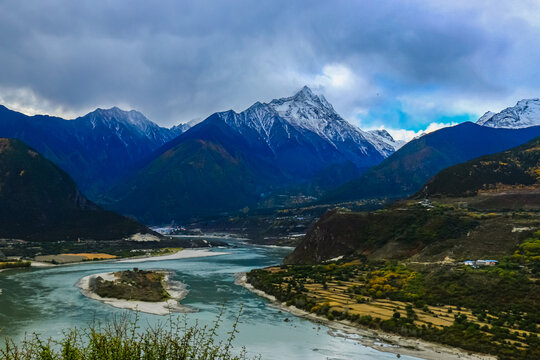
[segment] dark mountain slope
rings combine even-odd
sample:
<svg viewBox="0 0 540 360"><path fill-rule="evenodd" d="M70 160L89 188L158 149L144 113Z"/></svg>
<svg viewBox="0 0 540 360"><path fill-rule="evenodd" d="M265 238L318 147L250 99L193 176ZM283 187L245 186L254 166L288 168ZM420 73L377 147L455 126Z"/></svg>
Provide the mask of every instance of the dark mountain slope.
<svg viewBox="0 0 540 360"><path fill-rule="evenodd" d="M453 127L447 128L425 135L418 139L411 141L378 165L366 172L360 177L345 184L328 194L324 201L346 201L370 198L404 198L418 191L424 183L439 171L445 168L483 155L495 153L520 145L540 135L540 127L533 127L522 129L499 129L484 127L468 122Z"/></svg>
<svg viewBox="0 0 540 360"><path fill-rule="evenodd" d="M188 140L165 152L143 169L138 175L118 189L118 194L112 193L113 197L120 198L117 202L110 204L111 208L133 215L148 223L162 223L181 220L204 215L214 214L227 210L240 208L244 206L253 204L258 200L257 187L261 180L257 181L255 176L245 162L242 157L230 153L222 146L212 142L200 140Z"/></svg>
<svg viewBox="0 0 540 360"><path fill-rule="evenodd" d="M257 103L240 113L229 111L214 114L154 152L154 156L141 169L108 194L107 206L118 211L154 223L182 222L190 218L248 207L287 203L287 199L320 193L351 179L351 175L358 175L368 167L378 163L389 153L394 152L393 139L387 134L363 132L342 119L324 98L313 94L307 87L292 97L274 100L268 104Z"/></svg>
<svg viewBox="0 0 540 360"><path fill-rule="evenodd" d="M461 206L437 203L422 205L415 201L399 202L386 209L373 212L332 211L323 216L306 235L292 253L283 262L287 264L315 264L342 256L349 259L366 257L375 260L406 260L422 262L445 261L473 259L499 259L513 254L519 244L530 235L532 229L538 229L540 222L537 207L528 212L522 210L519 214L492 208L486 211L470 210Z"/></svg>
<svg viewBox="0 0 540 360"><path fill-rule="evenodd" d="M152 233L149 229L131 220L111 212L102 210L83 196L70 176L21 141L13 139L0 139L0 237L42 241L89 239L101 240L108 239L120 239L136 233Z"/></svg>
<svg viewBox="0 0 540 360"><path fill-rule="evenodd" d="M82 117L72 120L40 115L28 116L8 109L0 105L0 137L16 138L25 142L70 174L85 193L93 196L107 189L116 182L153 151L179 134L181 129L172 130L161 128L136 111L123 111L117 108L107 109L98 109Z"/></svg>

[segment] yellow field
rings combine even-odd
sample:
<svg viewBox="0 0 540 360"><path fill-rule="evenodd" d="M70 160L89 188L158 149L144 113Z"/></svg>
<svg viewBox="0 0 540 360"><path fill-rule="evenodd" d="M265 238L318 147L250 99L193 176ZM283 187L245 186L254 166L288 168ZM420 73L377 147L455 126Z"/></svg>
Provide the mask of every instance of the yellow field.
<svg viewBox="0 0 540 360"><path fill-rule="evenodd" d="M331 308L331 310L336 310L364 316L369 315L373 317L378 317L384 320L392 318L394 310L400 309L403 310L409 304L398 301L392 301L384 299L372 299L364 303L358 303L352 295L346 292L347 287L355 283L343 282L341 286L336 283L329 282L326 290L319 284L306 284L305 286L309 293L310 297L316 299L317 305L327 303ZM418 318L415 322L417 325L430 324L437 327L448 326L452 325L454 321L454 311L458 312L454 307L450 306L436 307L429 306L430 313L415 309ZM459 313L466 315L469 320L478 322L471 312L463 309ZM448 309L452 309L452 313L448 313Z"/></svg>
<svg viewBox="0 0 540 360"><path fill-rule="evenodd" d="M317 304L309 311L316 312L319 307L329 306L331 311L335 310L340 312L363 316L369 316L386 320L392 318L396 310L405 316L406 307L413 304L410 303L366 296L359 296L349 290L354 286L366 286L366 281L360 276L351 281L326 281L326 288L320 283L315 282L308 278L304 285L307 297ZM413 323L417 326L432 326L438 328L454 325L455 314L466 315L467 321L475 323L482 327L486 326L491 327L488 323L480 321L472 313L471 309L459 308L448 305L440 306L426 306L422 309L414 308L416 318ZM519 346L523 345L519 340L523 340L523 335L529 335L527 331L506 328L509 332L518 334L518 341L511 341ZM291 277L285 276L280 286L285 290L289 284ZM272 273L286 271L277 266L264 269ZM341 266L354 265L347 264Z"/></svg>

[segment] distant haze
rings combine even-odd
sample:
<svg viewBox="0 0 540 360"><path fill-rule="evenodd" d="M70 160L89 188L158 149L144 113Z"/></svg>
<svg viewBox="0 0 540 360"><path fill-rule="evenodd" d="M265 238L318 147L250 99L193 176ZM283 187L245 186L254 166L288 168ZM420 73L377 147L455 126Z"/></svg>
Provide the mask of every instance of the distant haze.
<svg viewBox="0 0 540 360"><path fill-rule="evenodd" d="M118 106L124 109L137 109L159 125L168 126L206 117L214 112L232 109L242 111L253 103L291 95L305 85L324 95L344 118L365 129L386 128L397 138L409 138L421 130L476 119L488 110L499 111L523 98L540 97L540 3L532 0L468 1L414 0L401 2L388 0L364 1L190 1L166 0L158 2L117 0L109 2L56 0L4 0L0 4L0 103L27 114L42 113L71 117L82 115L98 107Z"/></svg>

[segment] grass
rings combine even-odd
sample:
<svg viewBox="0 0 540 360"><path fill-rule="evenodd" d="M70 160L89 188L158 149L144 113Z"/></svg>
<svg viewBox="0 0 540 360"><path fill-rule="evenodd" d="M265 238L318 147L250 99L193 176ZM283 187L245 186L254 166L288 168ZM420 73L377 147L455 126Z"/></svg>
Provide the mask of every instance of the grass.
<svg viewBox="0 0 540 360"><path fill-rule="evenodd" d="M219 330L222 320L223 308L212 326L189 326L185 317L170 318L166 321L155 326L140 330L137 316L117 318L108 323L92 325L82 329L71 329L63 331L63 335L60 340L44 339L36 334L17 344L6 337L3 347L0 346L0 358L7 360L166 360L170 359L193 360L243 360L248 359L245 348L234 350L233 342L238 332L237 328L241 312L241 308L231 330L227 332L228 336L225 340L219 340Z"/></svg>

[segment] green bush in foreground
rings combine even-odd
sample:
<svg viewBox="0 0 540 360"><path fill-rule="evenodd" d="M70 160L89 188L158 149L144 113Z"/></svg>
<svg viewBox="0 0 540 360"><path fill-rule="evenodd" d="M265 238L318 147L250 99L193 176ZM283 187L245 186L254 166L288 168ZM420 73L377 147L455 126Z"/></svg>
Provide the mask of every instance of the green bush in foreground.
<svg viewBox="0 0 540 360"><path fill-rule="evenodd" d="M26 339L20 344L15 344L11 339L5 339L5 343L0 349L0 358L7 360L144 360L167 360L171 359L192 360L241 360L248 359L245 348L240 351L234 351L232 343L237 333L238 316L226 340L221 342L217 338L222 316L221 311L212 327L195 325L190 327L185 320L171 317L165 322L141 331L138 326L138 318L122 317L104 325L100 324L81 329L72 329L65 331L60 340L44 339L36 334Z"/></svg>

